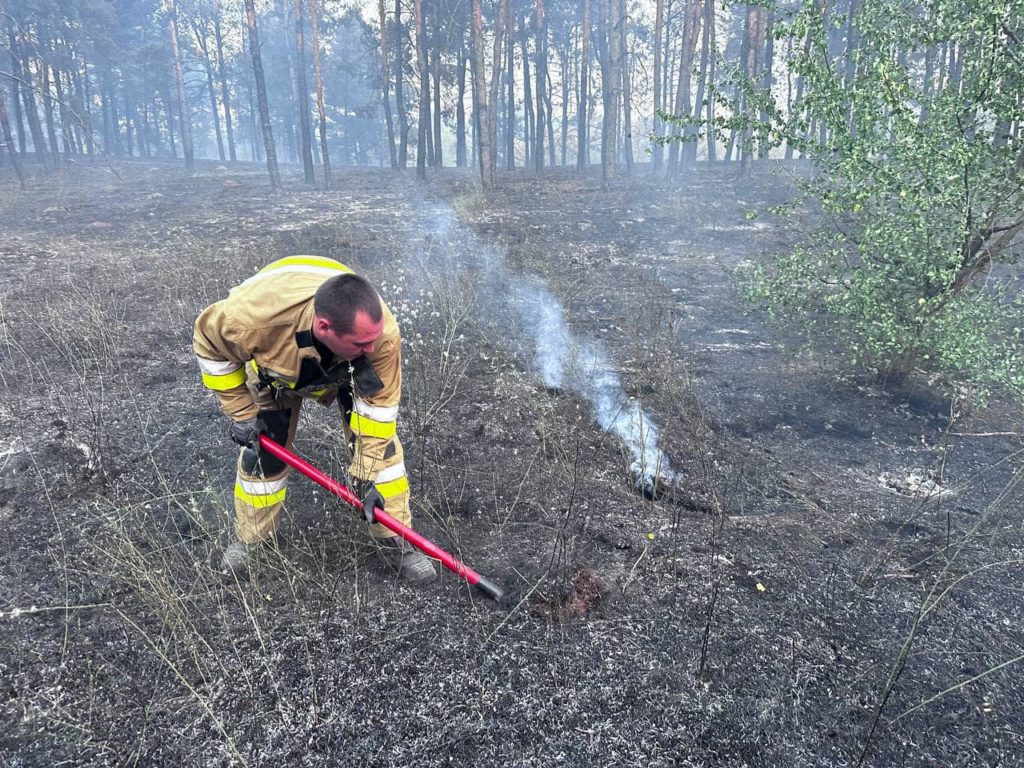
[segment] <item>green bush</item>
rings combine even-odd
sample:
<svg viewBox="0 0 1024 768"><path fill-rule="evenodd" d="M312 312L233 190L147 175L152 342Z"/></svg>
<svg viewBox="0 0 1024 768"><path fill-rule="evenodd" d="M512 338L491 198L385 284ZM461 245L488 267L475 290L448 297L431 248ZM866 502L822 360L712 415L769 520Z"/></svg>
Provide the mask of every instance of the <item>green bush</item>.
<svg viewBox="0 0 1024 768"><path fill-rule="evenodd" d="M925 3L873 0L858 3L850 27L842 16L831 23L821 4L813 1L788 16L777 8L776 49L795 51L786 66L803 80L803 97L788 108L775 103L753 80L746 81L748 112L732 118L740 124L766 114L750 134L755 150L791 146L813 162L813 173L801 181L801 203L816 202L819 224L794 249L769 265L750 268L741 275L747 294L777 317L798 321L847 345L857 363L898 372L920 364L952 374L967 384L981 401L993 387L1003 386L1024 394L1024 361L1020 345L1021 301L1017 294L1016 251L1024 221L1024 157L1021 128L1024 115L1024 2L934 0Z"/></svg>

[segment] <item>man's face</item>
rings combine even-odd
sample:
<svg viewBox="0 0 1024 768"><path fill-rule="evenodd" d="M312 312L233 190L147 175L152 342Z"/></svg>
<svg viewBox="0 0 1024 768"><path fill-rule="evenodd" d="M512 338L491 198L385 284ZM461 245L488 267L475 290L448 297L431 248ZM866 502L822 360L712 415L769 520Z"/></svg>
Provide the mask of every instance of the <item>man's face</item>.
<svg viewBox="0 0 1024 768"><path fill-rule="evenodd" d="M369 355L374 349L377 341L382 333L384 324L383 319L375 323L365 312L357 311L355 318L352 332L339 334L329 320L319 316L315 317L313 326L317 339L331 350L336 357L345 360L352 360L362 355Z"/></svg>

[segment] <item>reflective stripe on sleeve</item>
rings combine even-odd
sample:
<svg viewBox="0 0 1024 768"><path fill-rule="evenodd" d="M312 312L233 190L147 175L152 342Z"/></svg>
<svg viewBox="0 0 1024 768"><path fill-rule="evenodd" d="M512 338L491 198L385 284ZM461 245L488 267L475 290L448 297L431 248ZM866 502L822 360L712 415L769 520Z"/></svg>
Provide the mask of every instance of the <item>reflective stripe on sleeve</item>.
<svg viewBox="0 0 1024 768"><path fill-rule="evenodd" d="M393 406L389 407L372 405L364 400L356 397L353 404L354 411L375 421L382 422L393 422L397 420L398 410L398 406Z"/></svg>
<svg viewBox="0 0 1024 768"><path fill-rule="evenodd" d="M224 391L233 389L246 383L246 375L244 369L240 368L230 373L222 375L212 375L203 371L202 374L203 383L208 388L215 391Z"/></svg>
<svg viewBox="0 0 1024 768"><path fill-rule="evenodd" d="M223 376L233 373L241 367L237 363L230 361L213 360L201 357L197 355L197 360L202 372L214 376Z"/></svg>
<svg viewBox="0 0 1024 768"><path fill-rule="evenodd" d="M392 437L396 434L396 421L378 421L353 411L350 418L350 426L353 432L359 435L386 439Z"/></svg>
<svg viewBox="0 0 1024 768"><path fill-rule="evenodd" d="M253 507L259 509L271 507L284 501L287 493L287 488L282 488L277 492L265 495L249 493L245 491L240 482L236 482L234 496Z"/></svg>

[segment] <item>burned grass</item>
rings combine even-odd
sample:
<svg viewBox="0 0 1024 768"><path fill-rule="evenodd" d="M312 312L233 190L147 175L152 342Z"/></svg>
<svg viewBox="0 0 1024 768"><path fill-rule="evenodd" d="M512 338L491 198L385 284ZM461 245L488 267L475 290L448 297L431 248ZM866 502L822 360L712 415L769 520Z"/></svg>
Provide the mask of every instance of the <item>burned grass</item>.
<svg viewBox="0 0 1024 768"><path fill-rule="evenodd" d="M780 201L780 179L764 173L738 183L724 172L700 169L677 188L639 179L603 193L595 176L508 174L493 198L476 193L472 176L447 173L425 185L378 172L348 171L339 192L268 194L259 172L205 170L191 178L164 164L131 164L111 172L83 167L0 199L3 401L0 405L0 627L1 762L15 766L160 764L589 765L880 765L1021 765L1024 711L1013 661L1020 656L1020 421L1007 404L969 415L912 380L890 389L841 371L826 357L793 356L787 338L745 313L728 278L730 268L785 244L787 223L746 213ZM199 385L189 346L191 322L201 308L273 257L301 251L338 257L375 279L404 327L406 383L400 426L415 487L417 525L432 539L507 588L513 599L497 610L449 575L422 591L406 587L379 569L358 521L332 497L294 476L281 538L259 556L248 581L226 580L207 566L228 534L233 453L215 406ZM580 339L599 342L623 392L651 415L680 483L671 493L638 495L627 448L594 422L592 405L570 388L545 383L523 317L505 317L485 249L495 248L506 274L542 283L564 306L564 320ZM311 407L304 414L297 450L337 477L346 463L332 410ZM910 493L913 476L957 495Z"/></svg>

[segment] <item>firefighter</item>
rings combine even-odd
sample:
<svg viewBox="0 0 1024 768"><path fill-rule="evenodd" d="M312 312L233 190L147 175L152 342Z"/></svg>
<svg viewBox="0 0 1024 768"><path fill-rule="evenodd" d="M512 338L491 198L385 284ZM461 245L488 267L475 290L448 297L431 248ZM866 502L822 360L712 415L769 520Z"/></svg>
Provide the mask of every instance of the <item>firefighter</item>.
<svg viewBox="0 0 1024 768"><path fill-rule="evenodd" d="M400 331L395 318L368 281L334 259L312 256L290 256L272 263L230 291L228 297L209 306L195 321L193 343L205 386L217 394L221 410L231 419L228 435L240 446L234 495L236 539L223 551L221 563L224 570L238 573L254 548L275 534L285 499L290 466L258 450L260 433L289 448L293 440L302 402L310 398L326 405L337 401L352 457L349 473L367 512L370 535L379 543L382 556L408 581L419 584L432 581L437 574L431 559L373 520L372 510L379 508L411 527L408 483L396 423L401 391Z"/></svg>

